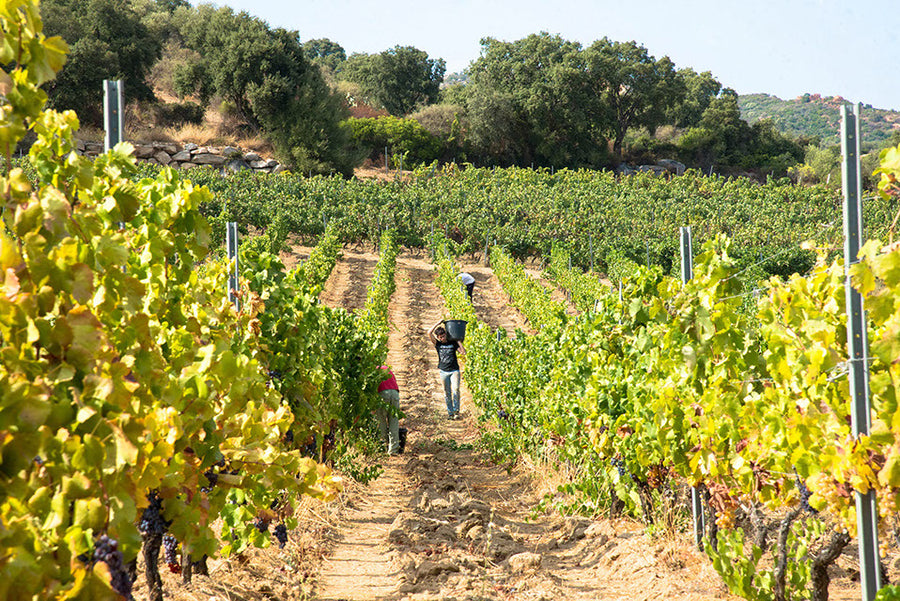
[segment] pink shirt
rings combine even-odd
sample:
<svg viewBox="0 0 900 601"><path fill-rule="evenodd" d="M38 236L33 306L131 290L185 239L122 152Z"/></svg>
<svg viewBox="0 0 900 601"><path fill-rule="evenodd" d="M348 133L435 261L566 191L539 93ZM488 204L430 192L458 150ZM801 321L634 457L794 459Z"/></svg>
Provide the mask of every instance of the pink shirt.
<svg viewBox="0 0 900 601"><path fill-rule="evenodd" d="M399 387L395 377L392 373L387 366L380 366L380 369L386 370L387 375L384 380L381 381L378 388L378 392L385 390L398 390L399 392Z"/></svg>

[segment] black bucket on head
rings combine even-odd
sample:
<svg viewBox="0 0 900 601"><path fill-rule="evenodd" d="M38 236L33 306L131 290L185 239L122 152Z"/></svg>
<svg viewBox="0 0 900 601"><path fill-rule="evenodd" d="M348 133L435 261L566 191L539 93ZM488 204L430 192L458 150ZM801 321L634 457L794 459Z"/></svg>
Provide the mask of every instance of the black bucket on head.
<svg viewBox="0 0 900 601"><path fill-rule="evenodd" d="M467 322L463 320L445 320L444 325L449 340L463 341L465 337L466 326Z"/></svg>

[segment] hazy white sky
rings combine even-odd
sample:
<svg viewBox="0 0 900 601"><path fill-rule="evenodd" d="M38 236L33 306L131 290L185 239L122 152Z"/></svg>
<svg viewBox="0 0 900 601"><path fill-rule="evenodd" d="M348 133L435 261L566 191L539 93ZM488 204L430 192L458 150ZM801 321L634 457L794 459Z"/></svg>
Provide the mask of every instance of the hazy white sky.
<svg viewBox="0 0 900 601"><path fill-rule="evenodd" d="M302 40L327 37L343 46L347 52L380 52L397 45L413 46L447 62L447 73L465 69L480 53L480 38L489 37L512 41L543 30L586 45L604 37L619 41L636 41L657 58L667 55L678 68L690 67L699 72L710 71L722 84L741 93L769 93L786 100L808 93L837 96L879 108L900 110L900 40L896 19L899 0L646 0L631 2L624 0L557 0L551 3L534 0L383 0L375 3L358 0L215 0L212 4L243 10L266 21L270 26L296 30Z"/></svg>

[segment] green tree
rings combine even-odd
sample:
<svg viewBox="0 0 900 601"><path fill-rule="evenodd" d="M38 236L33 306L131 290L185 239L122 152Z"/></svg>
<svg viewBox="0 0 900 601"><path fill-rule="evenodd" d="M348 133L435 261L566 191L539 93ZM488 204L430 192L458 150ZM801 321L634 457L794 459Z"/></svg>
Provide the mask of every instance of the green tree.
<svg viewBox="0 0 900 601"><path fill-rule="evenodd" d="M142 23L140 17L132 8L130 3L117 0L44 0L41 5L46 34L62 36L70 45L71 49L67 63L56 79L45 85L52 107L59 109L76 109L82 121L98 126L102 125L102 83L104 79L120 79L124 81L125 96L127 100L151 100L155 96L146 82L147 73L161 54L162 41Z"/></svg>
<svg viewBox="0 0 900 601"><path fill-rule="evenodd" d="M345 50L341 45L327 38L320 38L307 41L303 43L303 49L305 57L310 61L324 69L329 73L334 73L338 71L347 58Z"/></svg>
<svg viewBox="0 0 900 601"><path fill-rule="evenodd" d="M305 172L327 173L333 170L351 176L355 158L349 151L349 132L340 122L348 116L340 98L331 93L319 69L307 59L296 32L282 29L270 29L266 23L243 12L236 14L232 9L202 5L193 11L180 13L179 29L186 45L202 57L201 63L180 69L175 77L182 91L189 84L192 71L196 89L222 97L251 128L261 128L274 143L279 158L292 168Z"/></svg>
<svg viewBox="0 0 900 601"><path fill-rule="evenodd" d="M602 135L600 121L603 114L596 98L591 96L585 77L580 44L567 41L558 36L542 32L511 43L489 38L483 39L481 56L471 65L465 92L470 141L485 160L508 164L528 165L533 162L543 166L569 167L596 166L605 160L605 140Z"/></svg>
<svg viewBox="0 0 900 601"><path fill-rule="evenodd" d="M789 168L803 160L803 147L799 142L781 134L770 120L759 121L752 126L742 119L737 94L727 87L721 94L710 102L697 127L691 128L679 139L678 144L687 162L695 164L704 170L714 166L720 169L752 170L767 174L784 175Z"/></svg>
<svg viewBox="0 0 900 601"><path fill-rule="evenodd" d="M423 106L434 103L438 100L440 87L446 68L444 59L432 59L423 51L410 46L397 46L378 54L353 54L344 64L341 70L341 77L359 85L364 94L386 109L393 116L404 116Z"/></svg>
<svg viewBox="0 0 900 601"><path fill-rule="evenodd" d="M677 75L684 82L685 94L683 100L670 108L666 119L668 123L680 128L686 128L698 126L703 114L713 99L717 97L722 88L721 84L707 71L698 74L691 68L679 69Z"/></svg>
<svg viewBox="0 0 900 601"><path fill-rule="evenodd" d="M606 122L613 141L613 150L617 157L621 155L622 143L629 128L646 127L651 133L666 121L667 112L682 101L685 95L685 83L677 74L671 60L667 57L656 59L648 53L647 49L633 41L622 43L603 38L586 49L584 53L587 73L593 90L602 100L608 115Z"/></svg>

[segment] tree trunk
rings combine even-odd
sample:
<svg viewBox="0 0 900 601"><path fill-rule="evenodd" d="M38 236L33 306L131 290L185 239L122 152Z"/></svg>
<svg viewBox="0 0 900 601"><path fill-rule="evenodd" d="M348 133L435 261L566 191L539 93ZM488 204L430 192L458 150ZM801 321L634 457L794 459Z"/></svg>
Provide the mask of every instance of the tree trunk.
<svg viewBox="0 0 900 601"><path fill-rule="evenodd" d="M640 499L644 522L649 525L654 523L653 507L651 490L646 482L635 482L638 489L638 495Z"/></svg>
<svg viewBox="0 0 900 601"><path fill-rule="evenodd" d="M192 578L192 563L190 554L189 554L184 551L184 547L182 547L181 567L182 569L182 580L183 584L187 585L191 584Z"/></svg>
<svg viewBox="0 0 900 601"><path fill-rule="evenodd" d="M162 534L146 534L144 537L143 549L144 553L145 571L149 594L150 601L163 601L162 583L159 571L158 562L162 538Z"/></svg>
<svg viewBox="0 0 900 601"><path fill-rule="evenodd" d="M209 575L207 563L206 562L208 557L204 554L198 561L192 563L192 567L194 572L199 575L207 576Z"/></svg>
<svg viewBox="0 0 900 601"><path fill-rule="evenodd" d="M778 554L775 572L774 593L774 597L775 601L786 601L786 572L788 557L787 541L790 530L792 524L803 510L799 506L790 512L781 523L779 530L778 541Z"/></svg>
<svg viewBox="0 0 900 601"><path fill-rule="evenodd" d="M851 539L847 532L835 531L832 535L829 543L825 546L815 555L811 571L811 601L827 601L830 578L826 569L838 558L843 550L849 543Z"/></svg>
<svg viewBox="0 0 900 601"><path fill-rule="evenodd" d="M751 509L750 516L750 520L754 530L754 544L761 549L764 554L768 547L768 526L759 504L755 503Z"/></svg>
<svg viewBox="0 0 900 601"><path fill-rule="evenodd" d="M611 520L621 516L624 506L624 502L617 496L614 486L610 485L609 490L611 498L609 513L609 519Z"/></svg>
<svg viewBox="0 0 900 601"><path fill-rule="evenodd" d="M624 129L621 133L617 132L614 140L613 147L613 154L617 160L621 160L622 156L622 147L624 139L625 134Z"/></svg>
<svg viewBox="0 0 900 601"><path fill-rule="evenodd" d="M711 494L704 485L700 493L702 498L702 505L706 514L705 518L706 524L706 535L712 549L717 549L717 539L718 527L716 519L716 512L711 500Z"/></svg>

